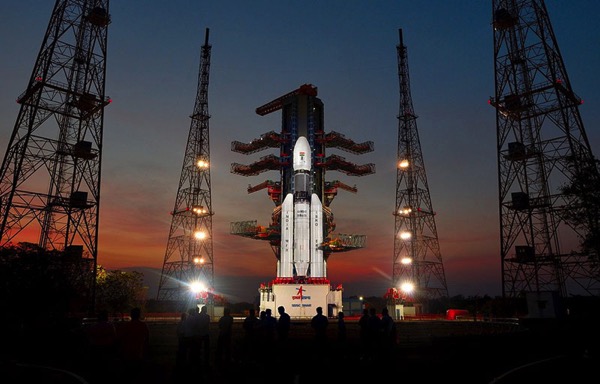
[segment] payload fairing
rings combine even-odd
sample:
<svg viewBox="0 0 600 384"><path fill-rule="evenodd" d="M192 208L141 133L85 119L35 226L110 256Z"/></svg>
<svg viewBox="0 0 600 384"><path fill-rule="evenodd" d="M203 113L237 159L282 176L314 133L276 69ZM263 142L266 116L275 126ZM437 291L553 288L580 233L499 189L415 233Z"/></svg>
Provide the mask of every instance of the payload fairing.
<svg viewBox="0 0 600 384"><path fill-rule="evenodd" d="M282 278L307 277L326 277L326 271L325 262L321 246L323 241L323 209L322 204L317 194L313 192L312 167L312 153L310 145L306 137L300 136L295 143L293 151L293 179L292 192L287 194L282 203L281 220L281 254L278 267L278 277Z"/></svg>

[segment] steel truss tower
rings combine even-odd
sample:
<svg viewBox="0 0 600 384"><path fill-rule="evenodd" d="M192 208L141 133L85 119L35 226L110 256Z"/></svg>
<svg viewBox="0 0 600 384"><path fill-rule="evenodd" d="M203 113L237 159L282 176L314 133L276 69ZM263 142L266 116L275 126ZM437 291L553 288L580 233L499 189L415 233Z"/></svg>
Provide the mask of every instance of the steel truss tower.
<svg viewBox="0 0 600 384"><path fill-rule="evenodd" d="M394 214L395 218L392 295L387 297L397 300L411 299L418 302L423 300L447 297L448 293L444 270L439 245L435 221L421 148L411 96L408 66L407 49L403 42L402 29L399 33L400 42L397 48L399 81L400 91L397 162L396 203ZM407 283L414 285L414 292L407 296L401 287Z"/></svg>
<svg viewBox="0 0 600 384"><path fill-rule="evenodd" d="M0 247L18 243L33 243L45 250L63 251L75 260L82 261L85 268L94 268L94 277L98 253L98 232L104 108L110 101L105 94L105 82L108 26L110 22L109 1L57 0L33 70L26 89L17 99L20 109L0 170Z"/></svg>
<svg viewBox="0 0 600 384"><path fill-rule="evenodd" d="M202 47L196 100L193 112L178 190L174 208L172 212L172 220L157 297L158 300L171 300L183 302L189 301L191 284L198 283L203 285L202 293L209 294L214 290L214 281L212 217L213 213L211 195L209 129L208 92L211 48L208 42L209 32L207 27L204 44Z"/></svg>
<svg viewBox="0 0 600 384"><path fill-rule="evenodd" d="M590 183L598 185L598 171L579 111L580 99L573 91L563 62L544 2L540 0L492 0L495 71L495 95L489 103L496 108L497 150L502 276L502 288L504 297L519 297L525 293L556 292L562 297L574 294L599 295L600 279L597 247L593 252L578 252L578 242L598 226L598 211L585 206L585 193L590 194ZM586 223L574 225L570 217L580 215L587 218ZM566 193L564 187L577 184L573 191Z"/></svg>

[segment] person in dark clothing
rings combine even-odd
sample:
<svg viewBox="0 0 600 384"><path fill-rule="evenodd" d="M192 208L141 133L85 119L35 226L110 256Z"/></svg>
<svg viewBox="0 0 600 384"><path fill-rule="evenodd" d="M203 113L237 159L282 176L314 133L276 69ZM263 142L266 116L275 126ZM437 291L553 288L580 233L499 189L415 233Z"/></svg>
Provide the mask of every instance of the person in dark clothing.
<svg viewBox="0 0 600 384"><path fill-rule="evenodd" d="M381 319L377 314L376 307L371 307L369 310L369 315L367 325L368 351L368 357L372 359L376 357L376 356L379 351L382 330L381 325Z"/></svg>
<svg viewBox="0 0 600 384"><path fill-rule="evenodd" d="M243 356L245 361L254 361L254 354L253 349L257 346L258 340L259 324L259 320L256 316L256 312L254 308L250 308L248 313L243 322L242 326L244 331L243 348Z"/></svg>
<svg viewBox="0 0 600 384"><path fill-rule="evenodd" d="M389 314L388 308L384 307L382 310L381 325L381 342L383 357L390 359L393 352L396 342L396 326L393 318Z"/></svg>
<svg viewBox="0 0 600 384"><path fill-rule="evenodd" d="M198 321L197 328L198 326L199 343L203 356L204 367L208 368L210 364L210 325L211 321L210 316L207 311L207 307L205 304L200 310L198 317Z"/></svg>
<svg viewBox="0 0 600 384"><path fill-rule="evenodd" d="M359 331L360 353L362 359L366 359L369 355L368 346L368 327L369 311L367 308L363 308L363 313L359 319L358 323L359 327Z"/></svg>
<svg viewBox="0 0 600 384"><path fill-rule="evenodd" d="M232 354L231 347L232 349L232 331L234 319L232 318L230 307L225 307L223 310L223 315L218 322L218 328L217 347L216 352L217 356L217 364L221 367L227 366L231 362Z"/></svg>
<svg viewBox="0 0 600 384"><path fill-rule="evenodd" d="M347 337L347 332L346 325L344 317L344 313L341 311L338 312L337 323L337 340L341 347L345 345Z"/></svg>
<svg viewBox="0 0 600 384"><path fill-rule="evenodd" d="M285 306L279 306L278 309L279 317L277 321L277 329L278 339L282 347L286 346L289 334L291 323L291 319L288 313L285 312Z"/></svg>
<svg viewBox="0 0 600 384"><path fill-rule="evenodd" d="M323 311L322 307L317 307L316 310L317 314L311 318L311 326L314 330L315 334L315 340L317 348L324 349L326 345L327 339L327 335L328 319L324 314L323 316Z"/></svg>

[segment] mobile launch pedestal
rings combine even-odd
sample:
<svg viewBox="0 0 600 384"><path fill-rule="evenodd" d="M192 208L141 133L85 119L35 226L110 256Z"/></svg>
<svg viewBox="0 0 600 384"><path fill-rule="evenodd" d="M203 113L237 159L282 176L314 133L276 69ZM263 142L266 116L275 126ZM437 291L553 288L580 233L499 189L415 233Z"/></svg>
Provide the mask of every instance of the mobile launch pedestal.
<svg viewBox="0 0 600 384"><path fill-rule="evenodd" d="M312 153L310 145L306 137L300 135L293 146L293 188L285 197L281 206L280 255L277 265L277 277L269 287L260 287L260 311L270 308L275 315L277 306L283 305L292 318L313 317L317 307L322 307L324 313L333 316L342 310L342 289L332 290L326 276L326 264L323 251L323 237L324 231L323 206L317 194L313 192L312 169Z"/></svg>
<svg viewBox="0 0 600 384"><path fill-rule="evenodd" d="M280 170L280 181L268 180L255 186L248 186L248 193L267 188L269 196L276 206L273 211L271 223L268 227L256 225L256 221L236 222L231 225L231 234L269 241L277 259L277 275L270 283L259 286L260 310L271 309L274 317L278 315L277 308L282 305L292 318L310 318L314 316L318 307L322 307L324 314L332 317L342 310L342 288L340 284L333 289L327 277L327 259L332 252L343 252L364 247L365 235L334 235L335 224L330 206L339 188L356 193L356 187L351 187L338 181L326 182L325 169L340 171L351 176L361 176L374 173L374 164L355 165L336 155L325 156L325 148L337 148L356 154L373 151L373 142L356 143L336 132L324 133L323 102L317 97L317 88L306 83L296 90L288 93L256 109L260 116L282 109L282 130L280 134L273 131L267 133L249 143L232 142L232 151L249 154L268 148L279 148L281 156L268 155L249 165L233 163L230 172L246 176L258 175L263 172Z"/></svg>
<svg viewBox="0 0 600 384"><path fill-rule="evenodd" d="M261 286L259 290L260 294L260 311L270 308L273 314L277 316L277 307L284 306L288 314L293 318L312 318L316 313L316 307L322 307L324 314L330 317L336 316L339 311L342 311L342 289L339 285L335 290L329 285L329 281L325 279L320 283L312 283L310 278L306 283L300 283L291 281L288 283L281 281L281 279L275 279L270 287Z"/></svg>

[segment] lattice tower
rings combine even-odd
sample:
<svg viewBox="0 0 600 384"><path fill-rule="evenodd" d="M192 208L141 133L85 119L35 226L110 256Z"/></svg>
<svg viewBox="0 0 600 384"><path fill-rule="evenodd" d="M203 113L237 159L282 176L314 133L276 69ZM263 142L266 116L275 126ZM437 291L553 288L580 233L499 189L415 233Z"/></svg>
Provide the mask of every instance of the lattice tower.
<svg viewBox="0 0 600 384"><path fill-rule="evenodd" d="M495 94L490 103L496 110L497 149L502 279L502 292L505 297L518 297L527 292L553 291L564 297L571 295L598 295L600 278L597 248L582 252L577 243L592 231L598 232L598 204L588 206L589 201L597 201L598 171L579 111L581 99L573 92L544 1L492 0L495 79ZM565 193L564 185L576 186L575 191ZM583 217L575 222L570 218Z"/></svg>
<svg viewBox="0 0 600 384"><path fill-rule="evenodd" d="M416 302L427 299L447 297L448 293L443 264L438 239L434 213L431 200L421 146L411 97L407 53L407 47L403 44L402 29L399 33L400 42L397 49L400 92L398 138L396 194L393 269L392 288L400 292L404 292L403 285L407 283L414 285L413 294L401 294L397 299L405 299L410 298Z"/></svg>
<svg viewBox="0 0 600 384"><path fill-rule="evenodd" d="M212 222L213 213L211 195L209 130L208 93L211 46L208 42L209 32L207 27L204 45L202 46L196 99L190 127L188 139L174 208L171 213L172 219L157 296L157 300L172 300L184 303L195 299L190 292L191 284L198 283L203 285L202 294L210 294L214 289L213 241ZM204 295L200 299L208 297Z"/></svg>
<svg viewBox="0 0 600 384"><path fill-rule="evenodd" d="M104 109L111 102L105 94L105 82L108 26L110 22L109 1L57 0L55 5L38 55L26 89L17 99L20 109L0 170L0 247L21 243L32 243L44 250L64 251L70 261L87 269L93 268L93 280L89 285L94 292L98 249L98 232Z"/></svg>

